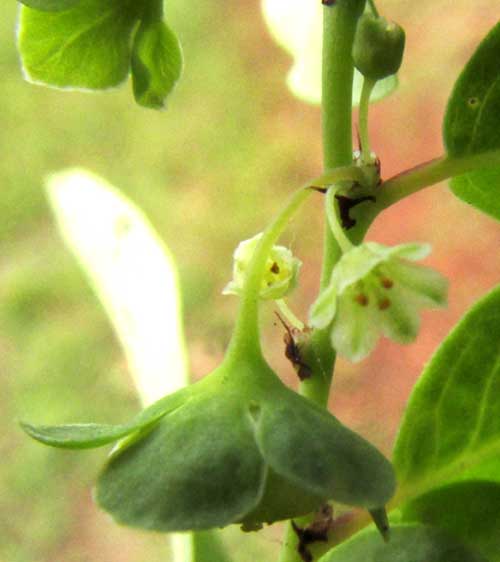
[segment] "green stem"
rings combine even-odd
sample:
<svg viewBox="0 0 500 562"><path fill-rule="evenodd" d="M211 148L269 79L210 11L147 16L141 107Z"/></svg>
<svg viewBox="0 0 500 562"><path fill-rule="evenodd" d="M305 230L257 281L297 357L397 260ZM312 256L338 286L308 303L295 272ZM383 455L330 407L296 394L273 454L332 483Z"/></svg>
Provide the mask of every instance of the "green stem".
<svg viewBox="0 0 500 562"><path fill-rule="evenodd" d="M382 210L396 203L402 199L429 186L450 178L481 169L500 167L500 150L495 150L482 153L458 157L444 156L403 172L384 182L377 197L377 209Z"/></svg>
<svg viewBox="0 0 500 562"><path fill-rule="evenodd" d="M301 331L304 329L304 324L294 313L287 304L284 299L280 299L275 302L278 307L285 320L287 320L292 327L297 329Z"/></svg>
<svg viewBox="0 0 500 562"><path fill-rule="evenodd" d="M371 164L373 160L371 153L371 147L369 133L369 122L368 118L369 114L369 108L370 96L377 81L372 80L365 77L363 80L363 84L360 98L359 113L359 128L361 148L361 159L364 164Z"/></svg>
<svg viewBox="0 0 500 562"><path fill-rule="evenodd" d="M337 0L334 6L324 6L323 11L322 95L322 118L324 165L326 173L337 168L352 165L352 86L354 70L351 53L357 21L364 9L365 0ZM320 405L327 405L335 358L327 329L315 331L312 335L306 361L311 359L312 376L301 383L299 393ZM341 253L327 220L325 225L323 262L321 281L321 288L325 287L329 282L333 267L340 257ZM297 538L292 526L287 523L279 562L301 562L301 557L297 550ZM301 518L296 521L300 525L308 525L309 518ZM330 205L328 196L324 205Z"/></svg>
<svg viewBox="0 0 500 562"><path fill-rule="evenodd" d="M335 169L352 165L352 86L354 69L351 53L357 21L364 9L365 0L338 0L333 7L324 6L323 13L322 93L322 122L324 167L326 174ZM335 354L331 346L328 330L316 330L311 337L311 342L318 369L313 368L313 376L301 384L300 393L319 404L326 405L335 361ZM329 225L326 220L324 238L323 264L321 278L321 290L328 285L333 267L342 254ZM329 204L328 197L324 204Z"/></svg>

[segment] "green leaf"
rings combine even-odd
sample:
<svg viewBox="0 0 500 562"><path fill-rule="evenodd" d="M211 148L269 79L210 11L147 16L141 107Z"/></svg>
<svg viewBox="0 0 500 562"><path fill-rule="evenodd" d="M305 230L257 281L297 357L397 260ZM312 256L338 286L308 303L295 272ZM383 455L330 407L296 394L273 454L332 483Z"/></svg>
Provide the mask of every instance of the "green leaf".
<svg viewBox="0 0 500 562"><path fill-rule="evenodd" d="M45 11L63 11L73 7L77 4L83 0L18 0L23 4L27 6L36 10Z"/></svg>
<svg viewBox="0 0 500 562"><path fill-rule="evenodd" d="M271 34L278 44L290 53L293 58L293 64L287 78L287 85L294 95L303 101L314 104L321 104L321 69L322 29L322 7L320 2L285 2L281 0L262 0L263 15ZM397 76L391 76L377 82L371 96L370 101L376 101L382 99L394 91L398 85ZM359 72L355 70L353 88L353 106L359 105L363 78Z"/></svg>
<svg viewBox="0 0 500 562"><path fill-rule="evenodd" d="M52 86L70 88L102 89L115 86L126 79L130 68L131 35L136 23L141 4L135 0L83 0L71 9L60 12L44 12L23 6L20 13L18 44L24 71L29 80Z"/></svg>
<svg viewBox="0 0 500 562"><path fill-rule="evenodd" d="M423 495L406 505L402 510L403 521L416 522L438 527L448 531L475 548L489 560L500 560L500 484L491 482L473 481L466 481L453 484L434 490Z"/></svg>
<svg viewBox="0 0 500 562"><path fill-rule="evenodd" d="M256 506L261 498L265 481L265 466L254 441L252 425L241 404L241 396L236 401L203 392L199 397L168 415L146 436L114 454L98 479L95 497L100 507L109 512L117 522L137 527L165 532L208 529L233 523Z"/></svg>
<svg viewBox="0 0 500 562"><path fill-rule="evenodd" d="M500 287L497 287L475 305L451 332L425 369L411 396L396 443L393 460L400 485L400 498L412 498L444 484L467 479L482 479L500 483Z"/></svg>
<svg viewBox="0 0 500 562"><path fill-rule="evenodd" d="M158 109L164 107L166 98L173 89L180 76L182 68L182 54L180 45L176 36L164 22L160 21L151 22L145 21L140 26L135 36L132 50L131 67L134 96L138 104L146 107Z"/></svg>
<svg viewBox="0 0 500 562"><path fill-rule="evenodd" d="M21 422L22 429L33 438L47 445L61 448L80 449L100 447L122 438L151 428L166 414L173 411L184 403L187 392L179 391L160 400L139 414L129 423L116 425L91 423L83 424L71 424L52 426L35 426L27 423Z"/></svg>
<svg viewBox="0 0 500 562"><path fill-rule="evenodd" d="M391 527L391 537L389 543L384 543L376 531L372 530L358 534L348 541L333 549L320 558L319 562L458 562L487 562L482 556L468 547L462 544L440 530L431 527L398 525Z"/></svg>
<svg viewBox="0 0 500 562"><path fill-rule="evenodd" d="M444 121L444 141L449 156L458 157L500 149L500 68L498 62L500 58L500 22L487 35L465 67L457 81L449 101ZM454 193L463 200L500 220L500 169L489 170L473 172L453 179L451 186Z"/></svg>
<svg viewBox="0 0 500 562"><path fill-rule="evenodd" d="M317 496L371 509L382 507L391 497L394 492L395 484L394 474L391 465L377 449L359 436L344 426L329 413L290 393L289 399L265 403L257 418L257 443L266 461L274 471L296 485Z"/></svg>
<svg viewBox="0 0 500 562"><path fill-rule="evenodd" d="M106 311L122 345L137 389L144 404L151 404L161 397L185 386L188 382L187 357L181 318L180 289L175 265L170 252L141 211L128 199L103 179L83 169L70 169L52 175L46 180L49 200L63 238L78 260Z"/></svg>

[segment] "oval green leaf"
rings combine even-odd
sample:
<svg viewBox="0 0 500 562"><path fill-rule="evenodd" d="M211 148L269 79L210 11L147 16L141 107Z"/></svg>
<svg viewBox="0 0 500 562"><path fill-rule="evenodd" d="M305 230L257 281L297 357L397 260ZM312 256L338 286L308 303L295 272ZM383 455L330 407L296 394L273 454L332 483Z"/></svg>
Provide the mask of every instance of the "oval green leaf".
<svg viewBox="0 0 500 562"><path fill-rule="evenodd" d="M54 12L68 10L83 0L18 0L23 4L27 6L36 10L45 11L49 11Z"/></svg>
<svg viewBox="0 0 500 562"><path fill-rule="evenodd" d="M395 447L393 460L400 485L400 499L410 499L451 482L466 479L482 479L500 483L500 287L497 287L475 305L452 331L439 348L424 371L411 396Z"/></svg>
<svg viewBox="0 0 500 562"><path fill-rule="evenodd" d="M419 522L427 525L436 526L451 533L473 547L490 561L499 560L500 552L500 484L495 482L467 481L453 484L428 492L403 507L402 512L403 521L412 522Z"/></svg>
<svg viewBox="0 0 500 562"><path fill-rule="evenodd" d="M447 106L443 129L444 142L449 155L455 157L465 156L500 149L500 64L500 22L487 35L463 70L456 83ZM467 174L453 179L451 186L454 193L461 199L500 220L500 169L487 170Z"/></svg>
<svg viewBox="0 0 500 562"><path fill-rule="evenodd" d="M370 509L382 507L393 495L395 487L395 480L392 466L378 450L362 438L344 426L330 414L290 392L290 396L285 400L264 403L257 421L257 443L266 461L274 471L296 485L316 496Z"/></svg>
<svg viewBox="0 0 500 562"><path fill-rule="evenodd" d="M395 525L391 527L391 538L388 543L384 543L376 531L372 530L358 534L348 541L335 548L320 558L319 562L458 562L488 562L481 555L456 540L442 531L431 527Z"/></svg>
<svg viewBox="0 0 500 562"><path fill-rule="evenodd" d="M115 86L127 78L130 65L131 35L137 20L140 3L133 0L83 0L71 9L59 12L44 12L23 6L20 12L18 46L25 75L29 80L51 86L66 88L103 89Z"/></svg>

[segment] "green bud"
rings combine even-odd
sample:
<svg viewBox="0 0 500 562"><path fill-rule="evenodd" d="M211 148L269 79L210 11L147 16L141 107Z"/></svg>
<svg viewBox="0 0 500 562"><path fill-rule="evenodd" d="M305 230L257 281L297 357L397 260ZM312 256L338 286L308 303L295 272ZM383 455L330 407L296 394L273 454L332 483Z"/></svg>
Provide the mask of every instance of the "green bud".
<svg viewBox="0 0 500 562"><path fill-rule="evenodd" d="M367 78L373 80L380 80L397 72L401 65L405 43L405 32L397 23L387 21L385 18L366 13L360 18L355 35L352 53L355 67Z"/></svg>
<svg viewBox="0 0 500 562"><path fill-rule="evenodd" d="M177 38L164 22L160 21L143 21L140 26L135 36L132 51L131 68L134 96L138 104L147 107L157 109L164 107L166 98L172 90L181 74L182 66L182 52Z"/></svg>

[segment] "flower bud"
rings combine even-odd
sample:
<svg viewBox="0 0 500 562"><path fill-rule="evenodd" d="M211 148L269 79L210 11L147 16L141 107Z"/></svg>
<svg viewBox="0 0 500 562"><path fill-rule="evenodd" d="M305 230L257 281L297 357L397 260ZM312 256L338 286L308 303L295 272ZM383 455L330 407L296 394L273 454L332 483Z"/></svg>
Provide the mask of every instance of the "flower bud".
<svg viewBox="0 0 500 562"><path fill-rule="evenodd" d="M259 296L263 299L277 300L282 298L290 292L297 284L298 273L302 263L298 258L294 257L291 251L286 247L275 245L268 256L265 273L262 279ZM261 233L252 238L241 242L234 253L233 279L223 290L223 294L232 294L241 295L247 271L255 250L262 235Z"/></svg>
<svg viewBox="0 0 500 562"><path fill-rule="evenodd" d="M373 80L380 80L397 72L401 65L405 43L405 32L396 22L390 22L384 18L367 13L360 18L355 35L352 54L355 67L367 78Z"/></svg>

